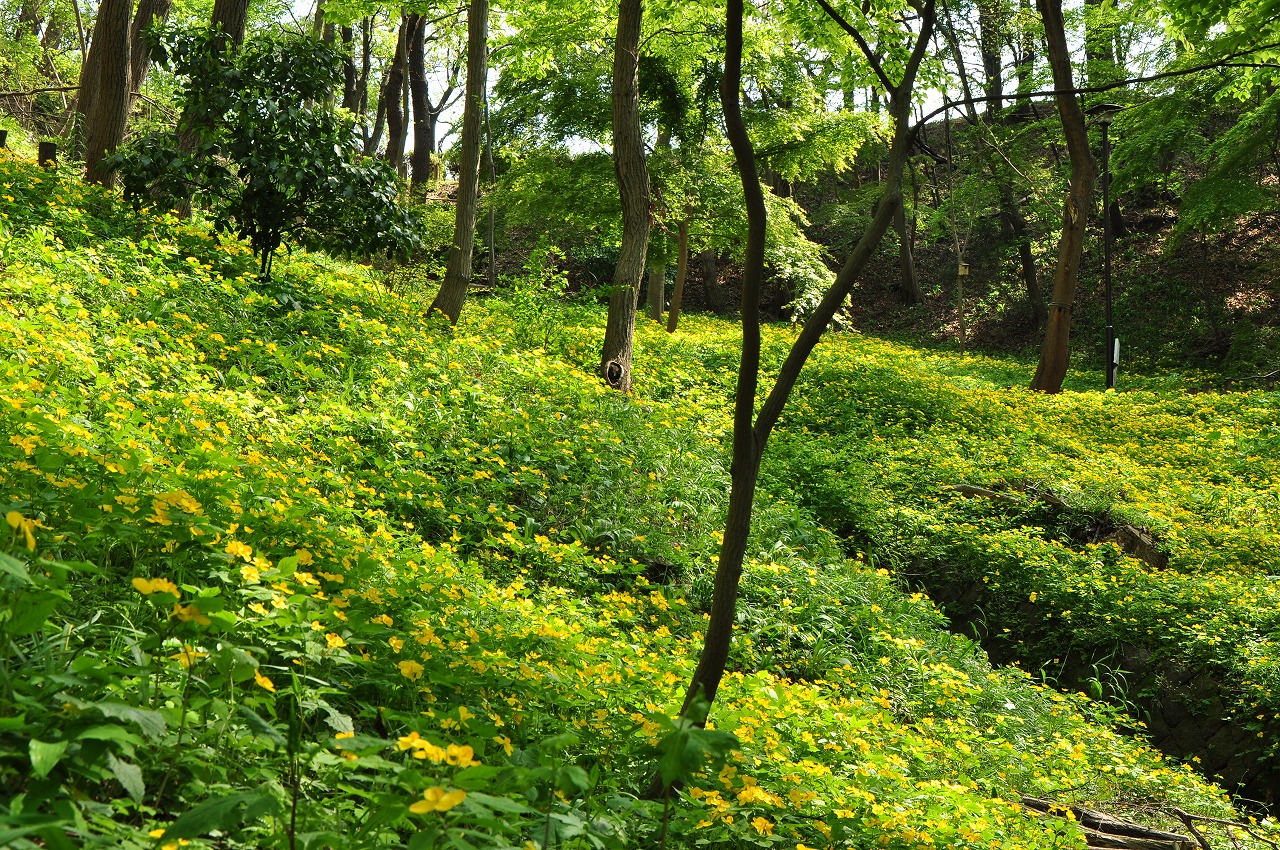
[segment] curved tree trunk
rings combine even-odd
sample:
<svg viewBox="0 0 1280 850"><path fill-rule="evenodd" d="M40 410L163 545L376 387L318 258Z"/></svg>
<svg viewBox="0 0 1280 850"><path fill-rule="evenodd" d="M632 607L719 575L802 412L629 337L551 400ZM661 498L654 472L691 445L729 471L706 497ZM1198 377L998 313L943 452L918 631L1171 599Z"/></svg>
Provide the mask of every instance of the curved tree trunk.
<svg viewBox="0 0 1280 850"><path fill-rule="evenodd" d="M910 305L917 305L923 303L924 298L919 285L912 252L912 240L908 229L903 205L899 204L894 216L894 227L899 239L899 259L901 284L904 301Z"/></svg>
<svg viewBox="0 0 1280 850"><path fill-rule="evenodd" d="M630 392L632 378L633 338L640 282L644 272L650 225L650 187L640 120L638 92L639 47L643 7L643 0L620 0L617 36L614 51L611 100L614 161L621 201L623 221L622 243L610 298L599 372L608 385L623 392Z"/></svg>
<svg viewBox="0 0 1280 850"><path fill-rule="evenodd" d="M471 0L468 15L467 77L459 169L459 187L457 196L454 239L450 249L448 266L445 278L431 306L432 311L441 310L453 325L457 323L472 274L472 263L475 235L481 150L481 128L487 84L488 32L489 0Z"/></svg>
<svg viewBox="0 0 1280 850"><path fill-rule="evenodd" d="M1092 211L1094 183L1097 175L1097 168L1089 148L1084 115L1075 96L1069 93L1073 87L1070 54L1063 21L1061 0L1037 0L1046 33L1046 45L1055 87L1060 93L1055 98L1064 132L1071 166L1071 175L1064 207L1063 225L1045 336L1039 363L1030 388L1051 393L1059 392L1068 367L1071 313L1083 250L1086 223Z"/></svg>
<svg viewBox="0 0 1280 850"><path fill-rule="evenodd" d="M90 73L96 77L96 90L92 97L91 110L85 113L85 145L86 181L111 186L114 182L114 172L101 169L98 164L105 156L113 151L123 138L127 119L129 99L129 33L132 8L130 0L104 0L100 6L92 40Z"/></svg>

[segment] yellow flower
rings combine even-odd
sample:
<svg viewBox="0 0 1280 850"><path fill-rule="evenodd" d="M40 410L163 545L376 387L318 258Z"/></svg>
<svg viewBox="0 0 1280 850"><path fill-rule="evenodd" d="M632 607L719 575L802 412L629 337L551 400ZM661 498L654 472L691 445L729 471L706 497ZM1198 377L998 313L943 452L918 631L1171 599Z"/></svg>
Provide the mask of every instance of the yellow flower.
<svg viewBox="0 0 1280 850"><path fill-rule="evenodd" d="M397 749L403 751L420 746L425 740L421 738L417 731L411 731L408 735L398 738L397 743Z"/></svg>
<svg viewBox="0 0 1280 850"><path fill-rule="evenodd" d="M243 542L233 540L228 543L224 551L234 557L238 556L247 562L252 562L252 548Z"/></svg>
<svg viewBox="0 0 1280 850"><path fill-rule="evenodd" d="M399 653L404 645L404 640L398 637L392 636L388 641L394 652Z"/></svg>
<svg viewBox="0 0 1280 850"><path fill-rule="evenodd" d="M424 671L423 665L416 661L412 660L405 660L398 663L399 670L403 676L411 680L415 680L420 679Z"/></svg>
<svg viewBox="0 0 1280 850"><path fill-rule="evenodd" d="M479 763L474 758L474 751L472 747L468 745L459 746L454 744L449 744L446 750L445 759L447 763L461 767L468 767Z"/></svg>
<svg viewBox="0 0 1280 850"><path fill-rule="evenodd" d="M434 787L424 790L424 799L413 804L409 807L411 812L419 814L435 811L442 812L447 811L462 802L466 796L466 792L462 790L445 791L443 787Z"/></svg>
<svg viewBox="0 0 1280 850"><path fill-rule="evenodd" d="M506 736L494 736L492 740L501 745L506 755L510 757L513 753L513 746L510 738Z"/></svg>
<svg viewBox="0 0 1280 850"><path fill-rule="evenodd" d="M311 564L314 562L314 558L311 552L305 548L297 552L298 564L301 566L306 566Z"/></svg>
<svg viewBox="0 0 1280 850"><path fill-rule="evenodd" d="M136 590L144 595L148 595L158 592L162 592L170 594L178 598L181 594L177 586L171 581L167 579L150 579L139 577L132 578L132 583Z"/></svg>
<svg viewBox="0 0 1280 850"><path fill-rule="evenodd" d="M255 682L264 689L275 694L276 690L273 682L259 671L255 669L254 674Z"/></svg>
<svg viewBox="0 0 1280 850"><path fill-rule="evenodd" d="M211 625L211 620L198 608L194 605L187 605L185 606L175 603L169 618L176 618L182 622L194 622L198 625L203 626Z"/></svg>
<svg viewBox="0 0 1280 850"><path fill-rule="evenodd" d="M757 816L751 823L752 827L761 835L770 835L773 831L773 824L767 819L762 816Z"/></svg>
<svg viewBox="0 0 1280 850"><path fill-rule="evenodd" d="M330 648L341 648L347 646L346 641L339 635L332 633L326 633L326 639L327 643Z"/></svg>
<svg viewBox="0 0 1280 850"><path fill-rule="evenodd" d="M254 583L258 583L260 580L260 572L254 565L245 565L240 568L241 575L247 582Z"/></svg>
<svg viewBox="0 0 1280 850"><path fill-rule="evenodd" d="M178 660L183 668L190 668L194 661L200 658L207 657L208 653L197 651L191 645L183 644L180 652L174 655L170 656L170 658Z"/></svg>

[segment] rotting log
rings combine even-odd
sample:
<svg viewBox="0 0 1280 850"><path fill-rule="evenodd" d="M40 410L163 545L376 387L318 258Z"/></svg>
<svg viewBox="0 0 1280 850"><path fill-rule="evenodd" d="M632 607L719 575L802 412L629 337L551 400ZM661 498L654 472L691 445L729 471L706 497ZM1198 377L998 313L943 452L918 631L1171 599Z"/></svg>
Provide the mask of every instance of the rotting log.
<svg viewBox="0 0 1280 850"><path fill-rule="evenodd" d="M1191 837L1146 826L1122 819L1094 809L1056 804L1045 800L1024 796L1020 801L1024 807L1043 814L1071 819L1078 824L1085 836L1089 847L1104 848L1114 848L1118 850L1193 850L1197 843Z"/></svg>

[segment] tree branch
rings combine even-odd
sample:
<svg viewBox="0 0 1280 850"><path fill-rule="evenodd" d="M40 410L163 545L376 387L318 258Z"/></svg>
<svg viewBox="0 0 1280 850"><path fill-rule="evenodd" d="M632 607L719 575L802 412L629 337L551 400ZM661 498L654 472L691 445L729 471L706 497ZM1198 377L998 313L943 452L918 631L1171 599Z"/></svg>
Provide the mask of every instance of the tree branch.
<svg viewBox="0 0 1280 850"><path fill-rule="evenodd" d="M1066 94L1075 95L1107 92L1135 84L1174 78L1226 67L1255 68L1280 68L1280 63L1237 63L1229 60L1261 51L1280 47L1280 41L1267 44L1260 45L1230 54L1217 61L1188 68L1131 78L1100 85L1032 92L1018 95L1018 97L1037 98L1053 97ZM956 106L969 106L990 101L993 97L979 96L951 102L935 109L922 117L918 123L921 125Z"/></svg>
<svg viewBox="0 0 1280 850"><path fill-rule="evenodd" d="M36 94L50 92L64 92L75 91L79 89L79 85L72 85L68 86L60 86L36 88L26 91L22 91L0 92L0 97L28 97Z"/></svg>
<svg viewBox="0 0 1280 850"><path fill-rule="evenodd" d="M859 31L833 8L826 0L815 0L830 17L848 34L853 37L874 72L887 92L893 92L895 87L886 74L881 63Z"/></svg>

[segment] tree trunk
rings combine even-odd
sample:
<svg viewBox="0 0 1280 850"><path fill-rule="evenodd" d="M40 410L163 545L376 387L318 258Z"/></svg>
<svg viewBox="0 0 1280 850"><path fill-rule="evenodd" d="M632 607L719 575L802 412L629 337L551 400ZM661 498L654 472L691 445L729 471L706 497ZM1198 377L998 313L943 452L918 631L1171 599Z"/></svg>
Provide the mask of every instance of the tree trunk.
<svg viewBox="0 0 1280 850"><path fill-rule="evenodd" d="M703 648L681 711L686 714L700 698L713 703L727 660L735 617L737 592L749 534L755 487L764 448L808 357L891 226L902 199L902 175L913 136L909 125L911 99L916 74L931 39L935 11L934 0L927 0L920 13L920 30L901 82L888 93L888 105L894 124L887 171L873 219L794 343L753 423L760 355L759 303L765 240L765 209L752 147L740 110L743 0L728 0L725 70L720 89L727 131L742 182L749 225L742 299L743 345L735 401L729 510L713 590L710 616ZM663 791L657 778L650 784L649 796L659 796Z"/></svg>
<svg viewBox="0 0 1280 850"><path fill-rule="evenodd" d="M360 110L360 94L358 86L359 78L355 58L355 45L354 28L349 25L341 27L341 38L343 45L343 96L341 102L341 107L357 115Z"/></svg>
<svg viewBox="0 0 1280 850"><path fill-rule="evenodd" d="M1063 226L1045 336L1040 360L1030 389L1053 393L1059 392L1068 367L1071 312L1082 255L1086 223L1091 213L1097 168L1089 149L1084 115L1075 96L1069 93L1073 86L1069 51L1063 21L1061 0L1036 0L1045 26L1047 50L1055 87L1060 93L1055 98L1064 132L1071 166L1071 176L1064 208Z"/></svg>
<svg viewBox="0 0 1280 850"><path fill-rule="evenodd" d="M481 127L487 87L488 31L489 0L471 0L468 13L467 73L462 135L460 142L459 185L457 196L454 239L450 249L448 266L445 278L430 310L441 310L453 325L457 323L472 275L472 263L475 235L481 150Z"/></svg>
<svg viewBox="0 0 1280 850"><path fill-rule="evenodd" d="M630 392L632 379L633 337L640 281L644 273L650 226L650 188L640 119L638 89L639 49L643 4L642 0L620 0L617 32L613 61L611 105L614 164L619 187L623 220L623 236L610 299L599 374L610 387L625 392Z"/></svg>
<svg viewBox="0 0 1280 850"><path fill-rule="evenodd" d="M894 215L894 226L899 239L899 259L902 293L905 302L910 305L922 304L924 300L919 284L913 259L910 235L907 226L904 206L900 203Z"/></svg>
<svg viewBox="0 0 1280 850"><path fill-rule="evenodd" d="M1018 245L1020 268L1030 307L1035 316L1038 328L1044 326L1047 319L1047 307L1040 284L1032 250L1030 229L1027 221L1015 199L1012 190L1007 181L1001 180L1001 215Z"/></svg>
<svg viewBox="0 0 1280 850"><path fill-rule="evenodd" d="M111 187L114 183L115 173L98 168L100 161L115 149L124 136L129 98L129 35L132 0L102 0L94 29L90 54L92 79L81 81L97 86L92 98L91 111L85 113L85 180Z"/></svg>
<svg viewBox="0 0 1280 850"><path fill-rule="evenodd" d="M704 306L709 310L718 314L724 311L724 295L718 279L718 258L717 253L714 249L708 248L701 252L699 256L702 278Z"/></svg>
<svg viewBox="0 0 1280 850"><path fill-rule="evenodd" d="M388 70L387 81L381 97L385 107L388 140L385 157L399 173L403 174L403 162L407 130L402 101L402 91L404 83L409 40L420 16L410 13L402 16L394 56Z"/></svg>
<svg viewBox="0 0 1280 850"><path fill-rule="evenodd" d="M684 218L679 225L677 251L677 270L672 299L669 308L667 327L668 333L674 333L677 328L678 319L688 270L688 246L689 226L688 219Z"/></svg>
<svg viewBox="0 0 1280 850"><path fill-rule="evenodd" d="M1018 104L1020 108L1031 109L1030 93L1034 90L1033 74L1037 55L1036 50L1037 40L1030 27L1023 25L1020 32L1020 54L1015 64L1018 83ZM1020 0L1021 19L1025 21L1030 16L1031 0Z"/></svg>
<svg viewBox="0 0 1280 850"><path fill-rule="evenodd" d="M1102 0L1085 0L1084 24L1085 28L1086 82L1091 86L1102 85L1115 80L1117 76L1112 25L1100 19L1105 15L1106 3Z"/></svg>
<svg viewBox="0 0 1280 850"><path fill-rule="evenodd" d="M247 23L249 0L215 0L211 16L211 28L220 28L225 36L220 46L225 48L228 44L234 47L239 47L243 42Z"/></svg>
<svg viewBox="0 0 1280 850"><path fill-rule="evenodd" d="M168 19L173 0L139 0L138 8L130 29L130 67L129 96L126 112L131 113L149 69L151 57L150 48L141 36L142 30L154 22L164 23Z"/></svg>
<svg viewBox="0 0 1280 850"><path fill-rule="evenodd" d="M387 108L387 97L386 93L389 85L390 70L389 68L380 87L374 123L365 141L364 152L366 156L372 156L376 154L381 144L381 140L386 122Z"/></svg>
<svg viewBox="0 0 1280 850"><path fill-rule="evenodd" d="M425 20L420 19L411 39L408 55L408 69L411 93L414 135L414 147L411 157L411 190L421 189L431 180L431 158L434 146L434 135L433 118L428 105L427 80L425 66Z"/></svg>
<svg viewBox="0 0 1280 850"><path fill-rule="evenodd" d="M648 256L648 289L647 293L648 307L648 315L653 321L661 323L665 302L665 281L666 267L662 257L656 256L657 252L649 251Z"/></svg>
<svg viewBox="0 0 1280 850"><path fill-rule="evenodd" d="M985 94L989 99L986 103L986 116L989 121L996 122L1002 107L1003 85L1002 51L1005 22L1004 0L977 0L979 35L979 44L985 79Z"/></svg>

